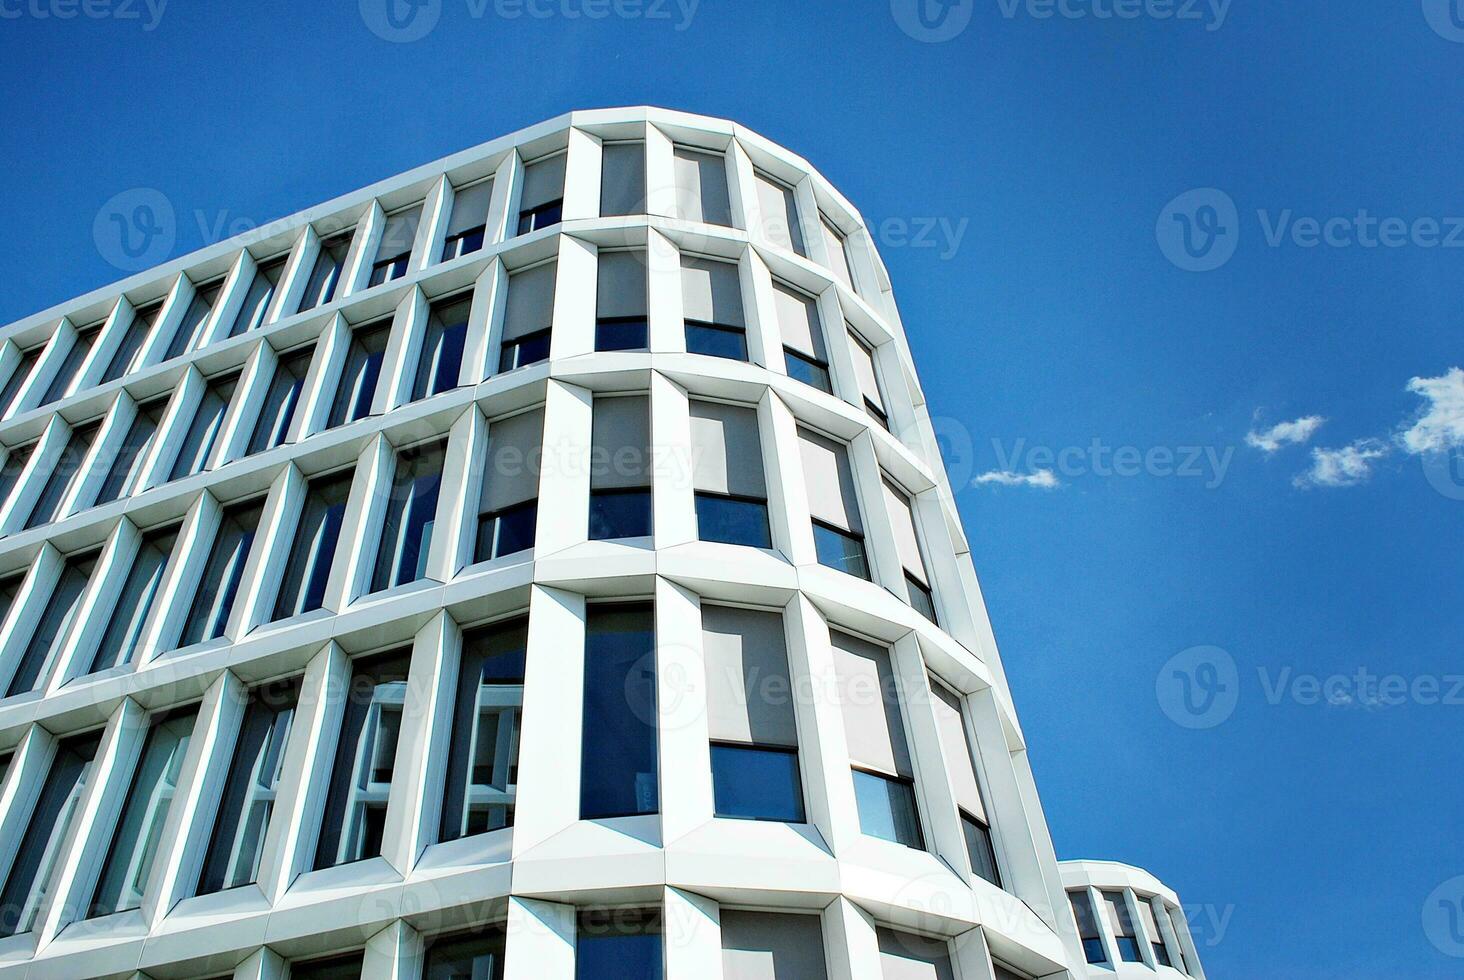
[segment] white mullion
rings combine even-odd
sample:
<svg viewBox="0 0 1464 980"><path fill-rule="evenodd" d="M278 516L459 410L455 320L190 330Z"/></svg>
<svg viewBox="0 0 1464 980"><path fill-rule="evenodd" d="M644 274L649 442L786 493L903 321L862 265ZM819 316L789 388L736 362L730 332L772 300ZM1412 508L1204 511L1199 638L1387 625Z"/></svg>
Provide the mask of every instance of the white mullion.
<svg viewBox="0 0 1464 980"><path fill-rule="evenodd" d="M366 944L362 961L361 980L417 980L421 975L425 953L425 943L421 934L404 920L396 919L371 937Z"/></svg>
<svg viewBox="0 0 1464 980"><path fill-rule="evenodd" d="M713 819L714 803L707 710L707 684L702 645L701 607L696 594L660 576L655 583L655 665L660 794L660 817L663 840L670 843Z"/></svg>
<svg viewBox="0 0 1464 980"><path fill-rule="evenodd" d="M503 980L574 980L577 931L576 908L570 905L510 895L508 905Z"/></svg>
<svg viewBox="0 0 1464 980"><path fill-rule="evenodd" d="M278 588L289 562L297 525L307 493L306 479L294 465L290 464L275 478L268 491L255 535L240 582L239 589L224 635L229 641L237 640L270 618Z"/></svg>
<svg viewBox="0 0 1464 980"><path fill-rule="evenodd" d="M297 310L308 284L321 247L321 239L312 225L307 224L293 245L262 322L262 327L294 314Z"/></svg>
<svg viewBox="0 0 1464 980"><path fill-rule="evenodd" d="M12 603L0 636L0 692L7 690L19 667L25 651L46 611L51 596L64 573L67 558L49 542L45 542L40 547Z"/></svg>
<svg viewBox="0 0 1464 980"><path fill-rule="evenodd" d="M190 894L200 871L207 839L189 834L189 829L211 827L214 810L224 787L223 771L216 756L230 754L246 702L243 685L227 670L210 685L201 702L170 804L140 908L150 929L155 929L178 901Z"/></svg>
<svg viewBox="0 0 1464 980"><path fill-rule="evenodd" d="M556 360L594 352L596 288L598 271L598 250L595 245L569 235L559 235L550 345L550 359Z"/></svg>
<svg viewBox="0 0 1464 980"><path fill-rule="evenodd" d="M173 334L179 328L192 297L192 285L185 275L179 273L169 290L136 357L136 371L159 363L173 338Z"/></svg>
<svg viewBox="0 0 1464 980"><path fill-rule="evenodd" d="M587 389L552 380L547 383L544 421L543 450L535 540L535 556L545 556L587 540L592 426L592 392Z"/></svg>
<svg viewBox="0 0 1464 980"><path fill-rule="evenodd" d="M62 317L49 338L45 341L43 351L33 366L30 376L16 400L17 414L36 406L57 376L59 370L77 339L77 330L68 317Z"/></svg>
<svg viewBox="0 0 1464 980"><path fill-rule="evenodd" d="M355 294L366 288L372 263L384 229L386 217L379 201L373 200L356 218L349 247L337 277L337 284L331 302L338 302Z"/></svg>
<svg viewBox="0 0 1464 980"><path fill-rule="evenodd" d="M764 433L764 461L771 519L776 541L781 527L782 537L780 546L794 566L817 564L806 481L801 462L802 456L797 418L783 399L769 388L759 406L759 421Z"/></svg>
<svg viewBox="0 0 1464 980"><path fill-rule="evenodd" d="M500 257L494 256L474 282L468 323L464 340L463 358L458 381L462 386L474 386L496 372L498 355L500 350L503 318L506 305L508 275Z"/></svg>
<svg viewBox="0 0 1464 980"><path fill-rule="evenodd" d="M73 513L93 506L103 485L110 476L118 453L137 416L136 402L124 388L104 416L85 459L81 477L76 481L70 496ZM64 515L64 510L57 514Z"/></svg>
<svg viewBox="0 0 1464 980"><path fill-rule="evenodd" d="M829 277L833 278L833 266L824 237L820 214L812 176L804 173L792 186L796 213L804 246L805 256L821 267Z"/></svg>
<svg viewBox="0 0 1464 980"><path fill-rule="evenodd" d="M418 271L439 263L446 243L446 231L450 224L456 195L449 178L444 173L437 180L424 199L422 215L414 245L414 258L409 267L410 271Z"/></svg>
<svg viewBox="0 0 1464 980"><path fill-rule="evenodd" d="M647 230L646 262L647 266L647 312L649 349L654 352L686 352L683 306L681 292L681 254L675 243L655 228Z"/></svg>
<svg viewBox="0 0 1464 980"><path fill-rule="evenodd" d="M830 283L817 295L816 302L831 379L831 387L835 396L859 409L860 413L864 415L863 394L854 363L846 323L835 286Z"/></svg>
<svg viewBox="0 0 1464 980"><path fill-rule="evenodd" d="M519 778L512 846L514 858L520 856L579 821L586 604L583 595L537 585L531 587L519 765Z"/></svg>
<svg viewBox="0 0 1464 980"><path fill-rule="evenodd" d="M653 532L655 546L657 550L697 540L698 531L694 506L691 427L687 392L658 372L651 372L649 393L651 472L655 477L652 482Z"/></svg>
<svg viewBox="0 0 1464 980"><path fill-rule="evenodd" d="M450 428L445 451L433 532L426 563L425 578L446 583L472 561L486 447L486 423L477 406L472 406L458 416Z"/></svg>
<svg viewBox="0 0 1464 980"><path fill-rule="evenodd" d="M829 694L840 690L828 624L806 596L800 593L784 609L790 677L807 677L811 697L794 698L795 719L800 741L800 764L809 805L809 819L837 855L858 841L862 835L851 773L850 758L841 702Z"/></svg>
<svg viewBox="0 0 1464 980"><path fill-rule="evenodd" d="M26 729L13 753L4 783L0 790L0 881L7 880L26 830L35 817L34 809L44 790L57 753L59 739L39 724L31 724Z"/></svg>
<svg viewBox="0 0 1464 980"><path fill-rule="evenodd" d="M875 922L869 914L845 897L839 895L822 913L821 920L825 946L828 980L882 980L883 976Z"/></svg>
<svg viewBox="0 0 1464 980"><path fill-rule="evenodd" d="M209 322L201 332L197 348L203 348L227 338L227 331L231 329L252 286L257 266L248 249L244 247L238 254L225 276L209 316Z"/></svg>
<svg viewBox="0 0 1464 980"><path fill-rule="evenodd" d="M869 430L865 430L848 443L848 459L861 511L866 557L872 580L898 596L907 596L903 565L900 559L891 517L886 506L881 472Z"/></svg>
<svg viewBox="0 0 1464 980"><path fill-rule="evenodd" d="M748 342L749 356L754 362L774 374L787 375L781 325L778 320L772 275L761 255L749 247L741 260L739 273L743 288L745 330Z"/></svg>
<svg viewBox="0 0 1464 980"><path fill-rule="evenodd" d="M517 206L523 171L522 161L516 150L506 154L496 168L488 213L485 219L485 247L507 241L516 231Z"/></svg>
<svg viewBox="0 0 1464 980"><path fill-rule="evenodd" d="M37 689L49 695L55 693L68 682L87 674L98 647L117 611L116 607L144 542L142 532L126 517L119 520L103 549L88 583L78 601L75 614L65 635L57 636L53 642L50 662L38 677Z"/></svg>
<svg viewBox="0 0 1464 980"><path fill-rule="evenodd" d="M287 980L289 973L289 963L269 946L262 946L240 963L233 972L231 980Z"/></svg>
<svg viewBox="0 0 1464 980"><path fill-rule="evenodd" d="M734 226L747 232L750 240L766 240L759 230L754 233L759 214L755 168L740 139L734 137L729 143L726 153L729 203Z"/></svg>
<svg viewBox="0 0 1464 980"><path fill-rule="evenodd" d="M379 433L363 447L358 458L349 497L340 528L334 563L324 596L324 608L339 612L367 591L378 554L395 470L396 453L384 435Z"/></svg>
<svg viewBox="0 0 1464 980"><path fill-rule="evenodd" d="M78 374L77 385L78 390L98 385L125 338L134 316L134 308L126 296L122 294L116 301L105 320L81 369Z"/></svg>
<svg viewBox="0 0 1464 980"><path fill-rule="evenodd" d="M384 830L382 856L405 877L409 874L424 849L435 840L439 823L443 784L443 765L452 736L452 716L462 644L461 631L448 613L442 609L415 635Z"/></svg>
<svg viewBox="0 0 1464 980"><path fill-rule="evenodd" d="M970 868L957 803L948 774L958 765L965 765L967 760L945 759L941 735L934 712L934 695L918 641L913 633L908 633L892 645L890 659L896 681L900 711L903 716L915 779L915 791L928 848L952 868ZM960 876L964 882L969 876L963 872Z"/></svg>
<svg viewBox="0 0 1464 980"><path fill-rule="evenodd" d="M195 365L189 365L179 382L150 443L132 493L135 496L148 489L168 482L209 384Z"/></svg>
<svg viewBox="0 0 1464 980"><path fill-rule="evenodd" d="M48 944L67 925L82 916L109 852L107 838L113 833L147 734L148 712L130 698L125 698L109 720L91 765L91 771L57 865L58 872L38 914L34 931L38 947Z"/></svg>
<svg viewBox="0 0 1464 980"><path fill-rule="evenodd" d="M203 491L188 511L178 531L172 554L167 557L163 574L146 623L139 639L133 662L140 669L174 648L197 598L197 593L222 521L223 509L210 492Z"/></svg>
<svg viewBox="0 0 1464 980"><path fill-rule="evenodd" d="M712 899L668 885L663 891L662 921L665 976L666 980L723 980L724 975L719 904Z"/></svg>
<svg viewBox="0 0 1464 980"><path fill-rule="evenodd" d="M598 217L601 185L602 159L602 145L599 138L581 129L571 126L568 131L563 192L562 217L564 221Z"/></svg>
<svg viewBox="0 0 1464 980"><path fill-rule="evenodd" d="M413 286L400 301L395 308L371 409L371 415L382 415L409 402L412 394L411 386L422 347L430 309L428 301L420 286Z"/></svg>
<svg viewBox="0 0 1464 980"><path fill-rule="evenodd" d="M60 414L52 416L41 436L35 444L26 466L19 477L3 510L0 510L0 533L12 534L21 530L45 487L51 474L70 440L71 428Z"/></svg>
<svg viewBox="0 0 1464 980"><path fill-rule="evenodd" d="M325 429L336 392L340 384L352 337L352 331L344 316L337 313L332 316L329 324L320 332L307 376L304 382L287 438L288 443L296 443Z"/></svg>
<svg viewBox="0 0 1464 980"><path fill-rule="evenodd" d="M211 470L244 456L270 391L280 359L267 340L260 340L246 361L205 467Z"/></svg>
<svg viewBox="0 0 1464 980"><path fill-rule="evenodd" d="M665 132L653 124L647 124L645 134L645 170L647 194L646 210L649 215L670 216L675 214L677 201L674 162L674 142Z"/></svg>
<svg viewBox="0 0 1464 980"><path fill-rule="evenodd" d="M324 809L351 676L351 660L334 640L312 658L305 671L294 720L287 743L279 784L280 789L262 847L258 884L271 904L277 903L299 875L311 869Z"/></svg>

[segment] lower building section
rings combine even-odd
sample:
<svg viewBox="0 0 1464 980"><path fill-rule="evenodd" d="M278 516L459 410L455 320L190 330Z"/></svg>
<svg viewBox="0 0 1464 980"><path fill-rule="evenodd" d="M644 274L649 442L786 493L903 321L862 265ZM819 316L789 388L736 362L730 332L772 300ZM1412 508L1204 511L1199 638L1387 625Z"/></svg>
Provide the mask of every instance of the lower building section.
<svg viewBox="0 0 1464 980"><path fill-rule="evenodd" d="M1174 976L1205 977L1199 956L1178 896L1147 871L1120 863L1082 860L1062 862L1059 867L1081 943L1089 978Z"/></svg>

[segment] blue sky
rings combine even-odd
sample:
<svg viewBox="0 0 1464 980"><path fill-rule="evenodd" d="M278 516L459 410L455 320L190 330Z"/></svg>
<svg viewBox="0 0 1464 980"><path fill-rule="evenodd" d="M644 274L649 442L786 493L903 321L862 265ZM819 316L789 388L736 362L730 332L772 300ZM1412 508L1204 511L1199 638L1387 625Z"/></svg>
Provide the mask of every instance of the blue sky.
<svg viewBox="0 0 1464 980"><path fill-rule="evenodd" d="M383 41L354 4L93 2L92 15L63 18L65 0L2 0L0 50L12 81L0 115L7 184L0 323L120 277L94 244L92 223L109 197L140 186L160 189L178 213L177 255L208 243L211 228L268 220L576 106L654 103L734 118L803 154L848 194L878 231L929 399L951 441L949 465L961 484L960 502L1060 856L1117 857L1155 870L1187 899L1212 978L1454 978L1464 970L1440 903L1464 898L1462 692L1451 691L1464 635L1464 468L1431 451L1464 440L1463 360L1464 217L1464 35L1446 0L1310 3L1099 0L967 0L929 21L950 39L926 42L908 1L832 4L555 0L514 18L518 0L441 0L436 28L411 44ZM1308 685L1339 674L1322 695Z"/></svg>

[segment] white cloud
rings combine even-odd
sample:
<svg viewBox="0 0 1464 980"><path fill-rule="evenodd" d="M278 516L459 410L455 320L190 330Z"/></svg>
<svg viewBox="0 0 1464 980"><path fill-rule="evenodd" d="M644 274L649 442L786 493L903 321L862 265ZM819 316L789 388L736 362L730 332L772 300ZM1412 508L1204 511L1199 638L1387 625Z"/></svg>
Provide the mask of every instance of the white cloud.
<svg viewBox="0 0 1464 980"><path fill-rule="evenodd" d="M993 470L979 475L973 481L973 486L992 484L1004 486L1019 486L1037 488L1047 490L1058 488L1062 485L1050 469L1039 469L1029 474L1022 474L1006 470Z"/></svg>
<svg viewBox="0 0 1464 980"><path fill-rule="evenodd" d="M1398 441L1407 452L1414 454L1443 451L1464 446L1464 370L1455 367L1437 378L1411 378L1406 389L1427 399L1428 403L1412 426L1398 434Z"/></svg>
<svg viewBox="0 0 1464 980"><path fill-rule="evenodd" d="M1312 450L1312 466L1310 470L1295 477L1294 484L1299 487L1343 487L1355 485L1365 481L1372 475L1372 462L1389 454L1388 446L1380 440L1369 438L1360 440L1339 449L1316 448Z"/></svg>
<svg viewBox="0 0 1464 980"><path fill-rule="evenodd" d="M1299 418L1292 421L1279 423L1263 431L1251 430L1245 437L1246 444L1269 454L1277 451L1286 445L1304 444L1327 419L1314 415Z"/></svg>

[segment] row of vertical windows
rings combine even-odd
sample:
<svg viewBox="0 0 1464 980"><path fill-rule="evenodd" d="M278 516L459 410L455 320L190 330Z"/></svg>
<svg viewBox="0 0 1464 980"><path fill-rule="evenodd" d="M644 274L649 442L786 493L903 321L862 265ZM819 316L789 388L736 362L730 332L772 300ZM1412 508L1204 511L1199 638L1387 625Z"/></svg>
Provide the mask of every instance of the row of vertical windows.
<svg viewBox="0 0 1464 980"><path fill-rule="evenodd" d="M1189 969L1180 939L1188 930L1181 910L1168 904L1158 896L1147 896L1122 890L1103 890L1097 893L1102 916L1096 913L1089 889L1072 889L1068 895L1087 962L1094 964L1108 964L1109 956L1104 941L1105 931L1121 961L1174 968L1188 975ZM1138 911L1137 919L1142 922L1142 937L1131 909L1135 906ZM1149 949L1147 958L1141 945L1146 939ZM1171 930L1168 935L1161 926L1161 922Z"/></svg>
<svg viewBox="0 0 1464 980"><path fill-rule="evenodd" d="M701 623L708 692L708 744L716 817L805 823L797 716L782 619L777 612L706 603ZM579 813L587 821L659 812L656 626L653 604L599 601L587 606L583 655L583 735ZM521 616L463 632L445 761L427 768L442 773L440 842L514 826L529 621ZM351 658L333 733L322 741L334 753L311 866L319 871L381 855L406 705L411 648ZM264 683L247 691L237 725L219 744L232 755L220 793L198 812L213 824L192 894L213 893L257 880L302 685L295 678ZM888 648L834 629L832 638L860 822L863 833L918 848L924 847L901 701ZM129 772L125 797L114 821L93 831L104 860L87 897L76 904L89 919L141 906L200 710L193 704L150 715L136 753L115 765ZM98 755L97 733L59 739L17 849L6 852L0 932L9 935L33 929L36 912L59 879L59 858ZM979 822L983 840L970 854L971 873L999 882L961 701L931 677L947 770L964 823Z"/></svg>
<svg viewBox="0 0 1464 980"><path fill-rule="evenodd" d="M221 308L227 276L196 283L185 274L174 291L182 314L169 314L171 334L157 358L162 363L207 345L212 337L235 337L261 326L274 308L288 254L257 261L248 254L240 280L249 282L241 298ZM724 155L677 145L674 150L676 185L675 216L688 220L732 226ZM602 149L601 216L644 213L646 205L644 142L608 142ZM522 173L516 234L524 235L561 222L566 153L562 151L526 164ZM419 235L424 205L420 202L382 216L366 269L367 289L406 276ZM319 308L343 296L346 264L360 227L324 235L315 242L315 254L292 311L275 310L274 319ZM754 218L770 241L806 257L808 253L794 189L762 171L756 171ZM440 260L447 261L483 248L493 177L453 189ZM109 382L137 370L167 301L160 299L137 308L118 308L113 317L127 320L96 384ZM82 371L103 331L104 321L79 328L63 327L69 345L36 406L46 405L74 393ZM828 390L827 361L821 358L821 341L799 329L786 345L790 374ZM603 350L644 349L644 302L637 311L598 314L597 333L604 333ZM688 350L745 358L734 337L716 336L717 318L688 315ZM0 418L13 412L21 391L47 346L44 342L22 352L0 391ZM834 277L852 290L846 239L822 211L816 216ZM226 315L231 316L227 329L211 326Z"/></svg>
<svg viewBox="0 0 1464 980"><path fill-rule="evenodd" d="M758 412L746 406L692 399L689 406L693 492L697 532L700 540L759 548L772 546ZM587 536L592 540L638 539L653 534L652 465L648 395L598 395L593 399ZM475 562L503 557L534 547L544 410L538 407L490 423L472 554ZM445 440L399 449L391 474L367 593L378 592L426 578L446 454ZM269 619L283 620L323 607L355 473L351 468L307 481ZM821 563L866 579L871 578L847 446L807 429L798 430L817 557ZM91 611L87 621L106 624L83 675L132 664L178 541L177 524L118 540L115 566L129 570L111 609ZM164 649L212 640L225 632L262 515L261 499L231 505L223 511L191 605L176 637L161 638ZM53 662L83 605L83 594L97 562L97 551L68 556L55 583L32 591L45 606L38 619L30 620L19 610L8 618L14 633L31 636L23 651L5 658L15 663L6 695L32 691L52 672ZM910 500L886 477L882 486L912 607L934 619L935 612ZM173 473L185 475L209 455L203 444L215 438L221 399L211 384L201 395L198 415L183 442ZM51 480L36 506L49 509L64 495ZM356 387L346 404L361 405ZM200 418L212 434L200 437Z"/></svg>

